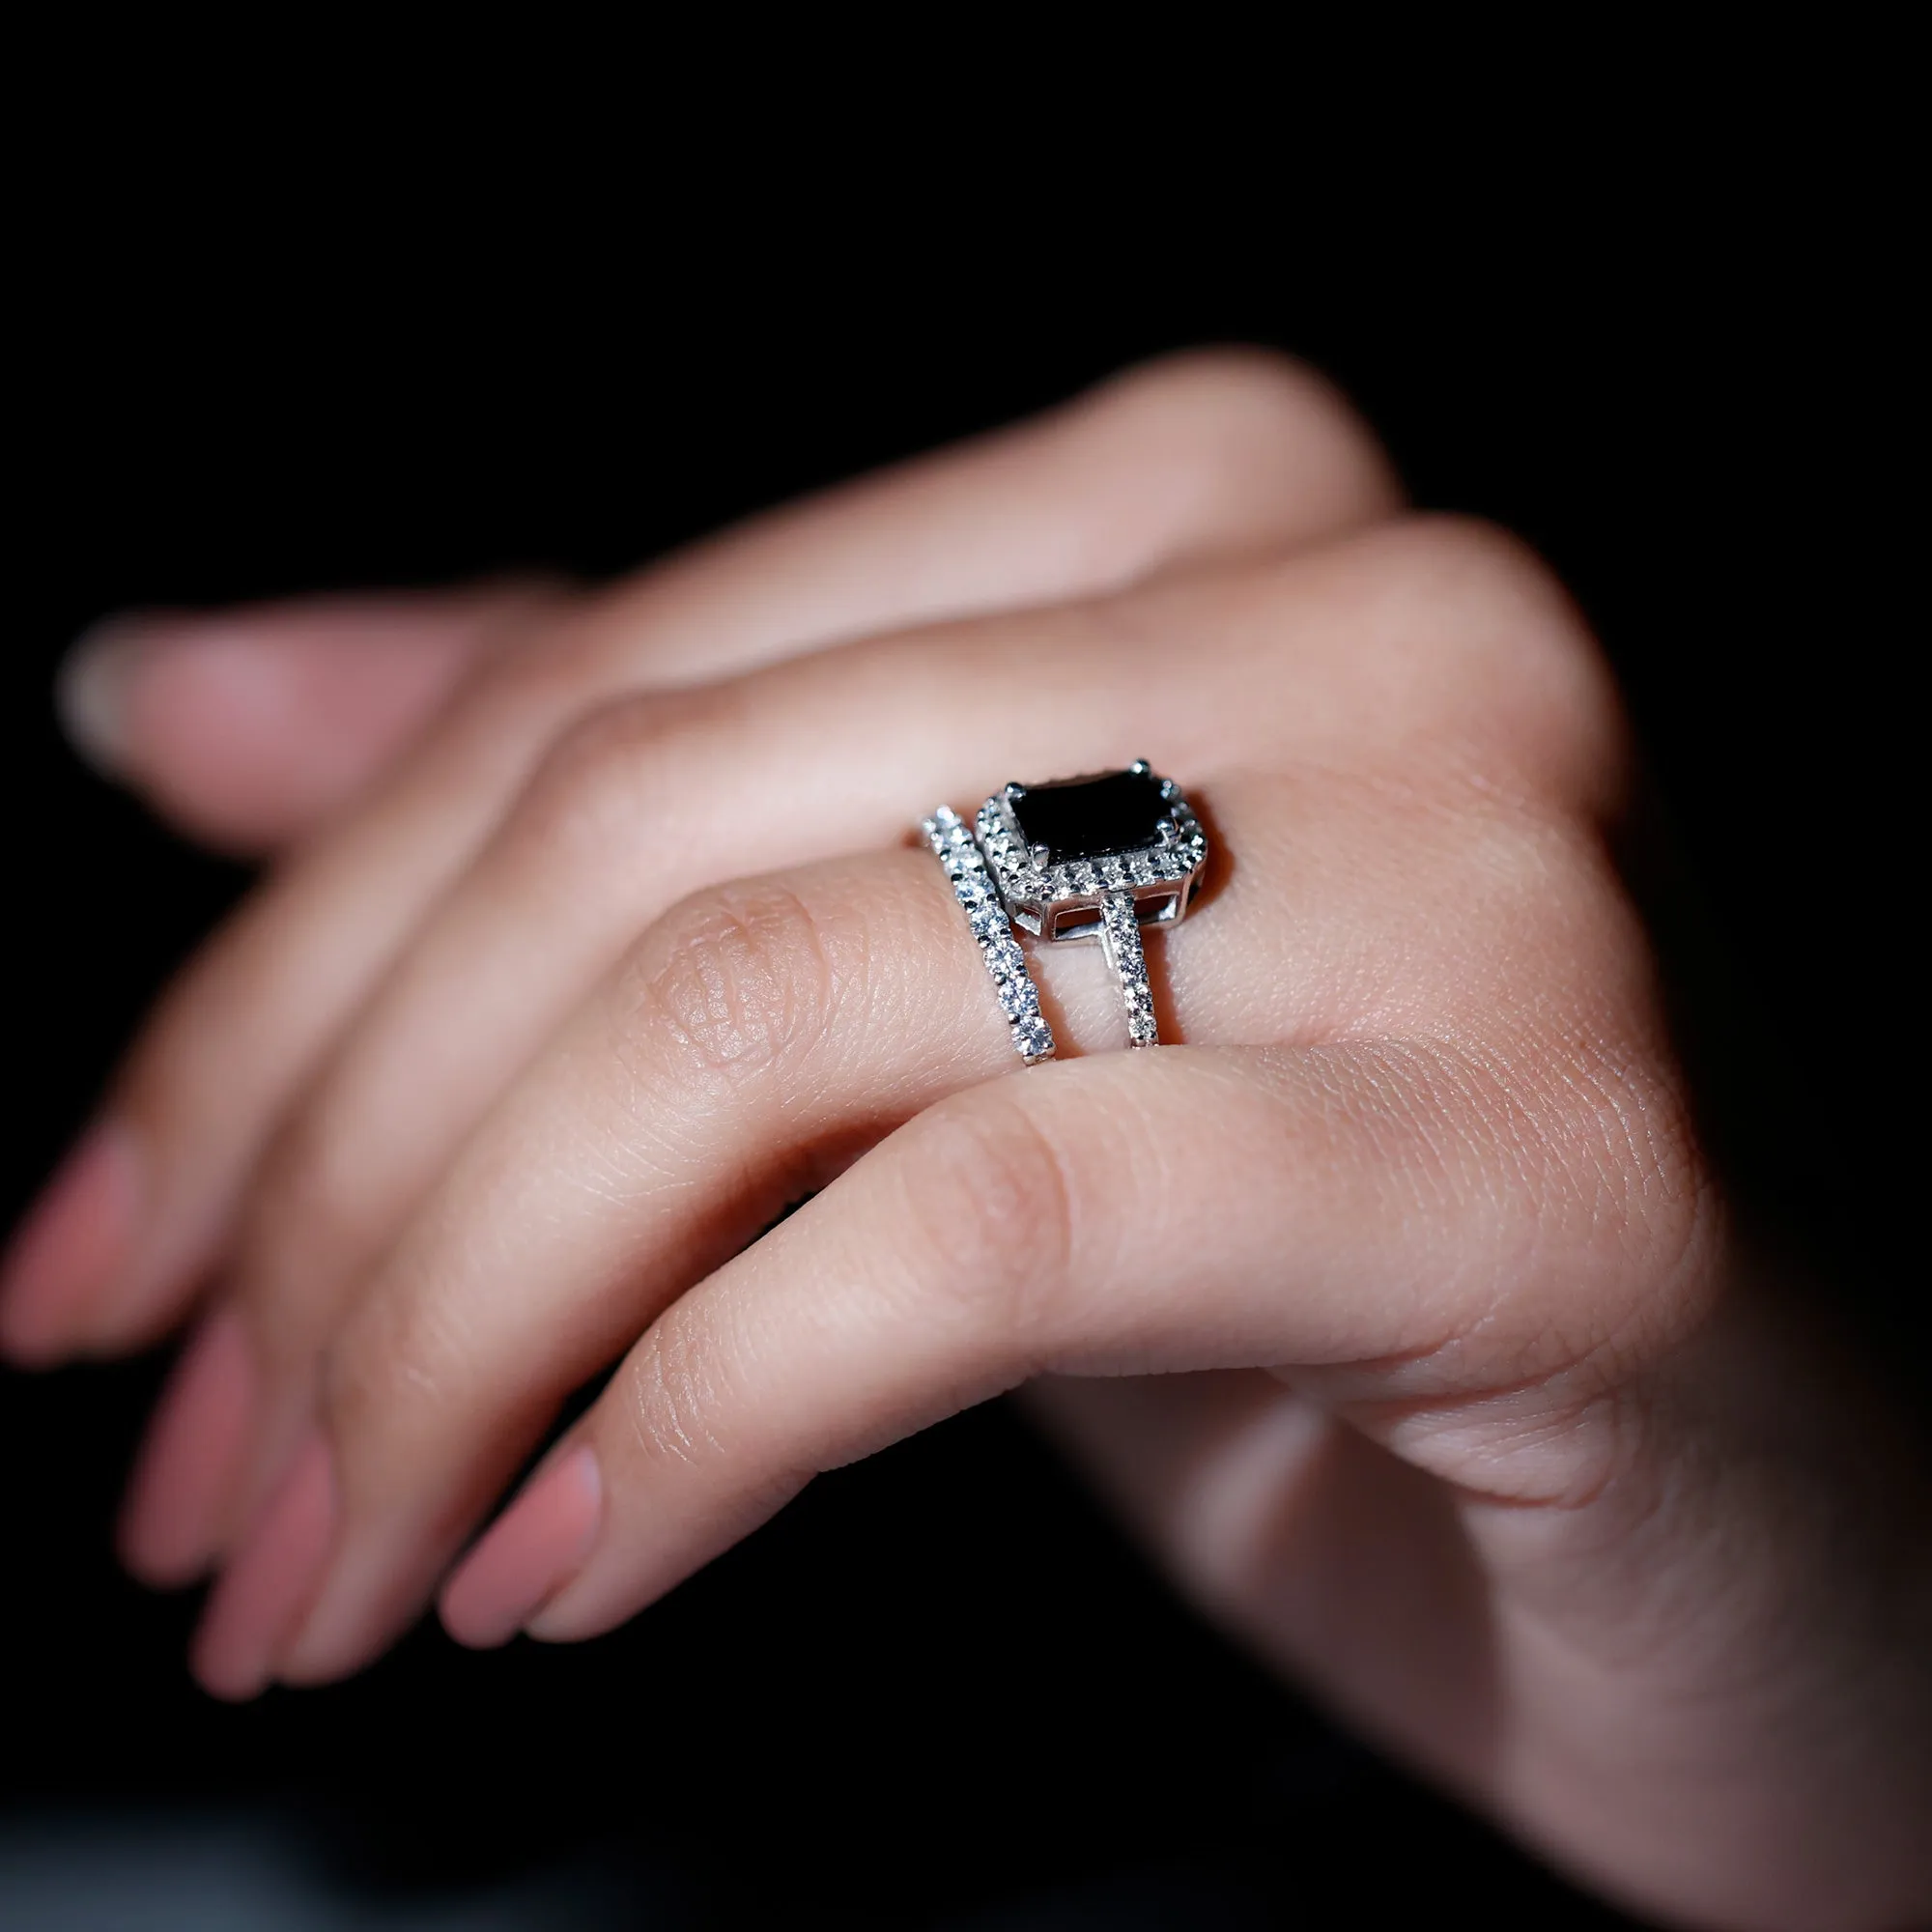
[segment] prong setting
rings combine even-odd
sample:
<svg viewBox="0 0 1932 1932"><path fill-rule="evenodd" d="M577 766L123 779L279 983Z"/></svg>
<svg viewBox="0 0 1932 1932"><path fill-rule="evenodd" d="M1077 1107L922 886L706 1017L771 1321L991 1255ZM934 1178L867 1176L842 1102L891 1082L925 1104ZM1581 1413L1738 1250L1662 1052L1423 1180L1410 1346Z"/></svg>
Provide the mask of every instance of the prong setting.
<svg viewBox="0 0 1932 1932"><path fill-rule="evenodd" d="M1040 1011L1037 991L981 851L964 821L949 808L942 806L921 823L921 830L942 867L979 947L1016 1051L1029 1066L1053 1059L1056 1049L1052 1031Z"/></svg>
<svg viewBox="0 0 1932 1932"><path fill-rule="evenodd" d="M1143 759L1116 775L1033 786L1010 784L985 801L975 821L978 839L1008 914L1017 927L1047 944L1091 941L1103 937L1102 901L1111 893L1130 893L1137 922L1143 926L1174 924L1186 915L1206 867L1208 842L1180 787L1172 780L1156 780L1161 811L1145 841L1123 849L1058 854L1042 840L1029 838L1014 808L1030 798L1085 785L1101 786L1125 776L1153 781L1152 769Z"/></svg>

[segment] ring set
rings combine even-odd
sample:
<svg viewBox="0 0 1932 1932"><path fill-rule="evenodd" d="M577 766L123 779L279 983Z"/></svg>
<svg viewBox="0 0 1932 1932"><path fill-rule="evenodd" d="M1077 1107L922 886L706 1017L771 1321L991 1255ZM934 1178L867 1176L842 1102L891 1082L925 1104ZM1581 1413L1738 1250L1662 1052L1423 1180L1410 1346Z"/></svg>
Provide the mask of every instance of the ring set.
<svg viewBox="0 0 1932 1932"><path fill-rule="evenodd" d="M948 807L939 807L921 826L968 920L1022 1060L1030 1065L1054 1057L1055 1043L1019 943L1020 933L1046 945L1098 940L1120 989L1131 1047L1152 1046L1159 1039L1140 931L1179 923L1192 904L1208 858L1207 837L1177 782L1157 776L1144 759L1121 771L1033 784L1010 783L985 801L971 827Z"/></svg>

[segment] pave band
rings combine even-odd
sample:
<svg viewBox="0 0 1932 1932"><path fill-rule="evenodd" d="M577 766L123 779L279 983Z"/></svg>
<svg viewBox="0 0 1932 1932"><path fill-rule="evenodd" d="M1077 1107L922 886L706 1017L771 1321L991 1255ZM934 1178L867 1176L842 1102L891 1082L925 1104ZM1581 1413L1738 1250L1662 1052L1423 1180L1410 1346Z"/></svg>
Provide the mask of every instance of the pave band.
<svg viewBox="0 0 1932 1932"><path fill-rule="evenodd" d="M1102 949L1119 985L1127 1017L1130 1047L1140 1048L1158 1044L1158 1034L1133 892L1119 890L1106 893L1100 903Z"/></svg>
<svg viewBox="0 0 1932 1932"><path fill-rule="evenodd" d="M948 807L942 806L922 821L921 829L946 873L980 951L1002 1010L1009 1023L1014 1048L1029 1066L1054 1058L1054 1035L1039 1010L1037 994L998 891L970 827Z"/></svg>

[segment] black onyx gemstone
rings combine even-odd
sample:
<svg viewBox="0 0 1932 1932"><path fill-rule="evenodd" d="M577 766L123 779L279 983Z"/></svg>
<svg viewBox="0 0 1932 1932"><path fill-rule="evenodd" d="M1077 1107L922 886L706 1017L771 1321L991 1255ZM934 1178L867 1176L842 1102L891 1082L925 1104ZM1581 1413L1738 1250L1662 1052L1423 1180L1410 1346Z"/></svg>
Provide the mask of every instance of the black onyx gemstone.
<svg viewBox="0 0 1932 1932"><path fill-rule="evenodd" d="M1046 846L1047 864L1058 865L1124 853L1155 845L1170 810L1157 777L1129 770L1027 786L1010 808L1027 847Z"/></svg>

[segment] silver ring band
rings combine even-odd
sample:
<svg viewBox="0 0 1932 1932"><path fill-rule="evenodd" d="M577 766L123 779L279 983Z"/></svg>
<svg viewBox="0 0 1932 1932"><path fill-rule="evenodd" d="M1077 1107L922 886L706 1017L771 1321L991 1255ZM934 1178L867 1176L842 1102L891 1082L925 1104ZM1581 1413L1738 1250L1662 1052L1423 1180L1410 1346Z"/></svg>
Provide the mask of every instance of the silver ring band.
<svg viewBox="0 0 1932 1932"><path fill-rule="evenodd" d="M1158 1036L1134 894L1129 890L1107 891L1100 902L1102 951L1117 980L1126 1012L1130 1047L1141 1048L1158 1044Z"/></svg>
<svg viewBox="0 0 1932 1932"><path fill-rule="evenodd" d="M948 807L942 806L922 821L922 830L947 876L980 951L1002 1010L1009 1023L1014 1048L1028 1066L1051 1060L1055 1054L1054 1035L1039 1010L1037 994L998 891L970 827ZM1140 956L1136 931L1135 957Z"/></svg>

